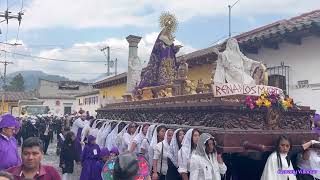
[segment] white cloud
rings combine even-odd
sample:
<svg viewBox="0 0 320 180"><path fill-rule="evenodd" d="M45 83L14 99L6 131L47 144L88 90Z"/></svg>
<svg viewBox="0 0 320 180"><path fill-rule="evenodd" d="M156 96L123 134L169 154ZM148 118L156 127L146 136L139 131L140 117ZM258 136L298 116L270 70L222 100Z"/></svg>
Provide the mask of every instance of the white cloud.
<svg viewBox="0 0 320 180"><path fill-rule="evenodd" d="M163 11L170 11L174 13L180 21L186 21L195 16L226 16L228 13L227 5L235 2L235 0L228 0L224 1L218 0L143 0L136 1L130 0L80 0L75 1L71 0L32 0L25 8L25 14L23 17L23 29L48 28L54 27L75 28L108 27L122 27L127 25L138 26L143 26L156 25L159 14ZM232 16L254 16L260 14L276 15L283 14L295 15L313 10L320 6L320 0L314 0L303 1L299 0L270 0L266 1L256 0L241 0L232 10Z"/></svg>
<svg viewBox="0 0 320 180"><path fill-rule="evenodd" d="M98 42L86 42L74 44L71 48L62 49L60 48L56 48L42 51L34 55L42 57L60 59L84 61L106 61L106 56L99 50L106 45L110 46L111 60L118 59L118 73L127 71L128 45L126 39L109 38L104 41ZM12 65L11 71L26 70L41 70L50 74L62 75L75 80L79 80L84 78L89 79L96 78L99 74L92 74L95 73L107 73L107 67L102 63L87 63L83 62L79 63L71 63L51 61L47 61L42 59L39 59L17 56L12 60L15 62L14 69ZM156 31L145 35L139 44L138 52L141 60L146 62L145 66L149 59L153 46L158 34ZM33 51L25 44L14 51L24 54L29 54ZM181 50L182 53L186 53L194 51L195 49L189 45L186 45L177 40L175 43L185 45ZM13 49L8 49L8 51L13 51ZM111 69L113 73L115 71Z"/></svg>

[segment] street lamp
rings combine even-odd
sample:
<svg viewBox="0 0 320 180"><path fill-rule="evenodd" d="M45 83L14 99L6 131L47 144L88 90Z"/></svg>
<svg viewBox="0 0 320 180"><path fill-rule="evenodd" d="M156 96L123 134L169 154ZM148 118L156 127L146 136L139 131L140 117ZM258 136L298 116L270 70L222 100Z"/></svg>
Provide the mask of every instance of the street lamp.
<svg viewBox="0 0 320 180"><path fill-rule="evenodd" d="M241 0L237 0L233 5L228 5L229 11L229 39L231 36L231 11L232 7L233 7Z"/></svg>

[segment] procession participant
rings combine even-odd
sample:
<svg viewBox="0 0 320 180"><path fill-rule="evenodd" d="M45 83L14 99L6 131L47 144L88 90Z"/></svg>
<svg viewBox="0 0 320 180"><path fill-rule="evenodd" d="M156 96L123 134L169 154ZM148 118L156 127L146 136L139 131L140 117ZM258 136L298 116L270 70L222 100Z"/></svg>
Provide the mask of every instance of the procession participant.
<svg viewBox="0 0 320 180"><path fill-rule="evenodd" d="M303 171L310 170L315 170L320 168L320 156L318 150L312 149L310 148L298 154L297 159L297 168L298 166L297 172L301 172L302 173L297 173L297 180L309 180L320 179L320 175L317 175L317 173L306 173Z"/></svg>
<svg viewBox="0 0 320 180"><path fill-rule="evenodd" d="M71 131L70 131L66 133L64 142L63 143L61 148L60 159L60 165L59 165L62 169L62 180L71 180L74 169L74 162L75 160L78 164L80 161L80 157L79 157L75 147L75 138L76 140L75 134Z"/></svg>
<svg viewBox="0 0 320 180"><path fill-rule="evenodd" d="M113 147L112 149L111 147L110 154L110 159L114 159L119 155L119 151L117 147Z"/></svg>
<svg viewBox="0 0 320 180"><path fill-rule="evenodd" d="M137 132L137 124L133 122L131 122L128 127L127 130L123 135L122 149L124 149L126 151L130 149L130 147L129 147L134 137L136 136Z"/></svg>
<svg viewBox="0 0 320 180"><path fill-rule="evenodd" d="M115 140L116 139L118 132L119 126L121 122L120 122L115 125L115 126L108 135L106 139L106 146L108 149L112 149L115 145L116 147Z"/></svg>
<svg viewBox="0 0 320 180"><path fill-rule="evenodd" d="M85 120L85 115L81 114L79 118L76 119L72 125L71 131L73 131L76 135L76 139L79 141L81 141L81 134L83 129L87 123Z"/></svg>
<svg viewBox="0 0 320 180"><path fill-rule="evenodd" d="M168 155L168 169L166 177L167 180L182 180L182 178L178 171L178 152L181 148L183 139L185 134L184 130L179 128L180 129L175 130L174 134L170 144Z"/></svg>
<svg viewBox="0 0 320 180"><path fill-rule="evenodd" d="M153 170L152 179L157 180L157 179L161 180L165 180L168 168L168 163L167 163L170 144L172 140L173 133L174 133L173 129L168 129L165 134L164 140L160 142L156 145L154 149L153 166Z"/></svg>
<svg viewBox="0 0 320 180"><path fill-rule="evenodd" d="M312 145L316 143L320 143L320 142L313 140L303 144L296 150L290 150L291 146L291 142L289 138L285 135L281 135L278 139L275 148L277 149L269 156L264 168L263 173L261 177L261 180L289 180L296 180L295 171L293 167L292 163L290 159L296 152L306 150Z"/></svg>
<svg viewBox="0 0 320 180"><path fill-rule="evenodd" d="M121 131L120 130L119 128L119 130L120 132L117 135L116 140L115 138L115 143L116 147L120 150L119 151L120 154L128 150L128 148L125 148L124 145L124 133L127 132L129 125L128 123Z"/></svg>
<svg viewBox="0 0 320 180"><path fill-rule="evenodd" d="M20 127L19 123L13 116L9 114L5 114L0 117L0 170L2 170L21 164L21 160L18 154L17 145L16 138L15 140L14 136L16 132Z"/></svg>
<svg viewBox="0 0 320 180"><path fill-rule="evenodd" d="M93 178L96 180L102 180L101 172L102 172L103 167L107 161L108 161L110 157L110 153L108 149L106 148L102 148L100 154L100 160L96 162L94 170L95 172L93 173L95 177Z"/></svg>
<svg viewBox="0 0 320 180"><path fill-rule="evenodd" d="M97 143L99 146L100 147L105 147L105 141L106 137L110 131L111 128L109 128L110 126L109 127L110 123L108 121L104 121L101 128L99 130L97 137Z"/></svg>
<svg viewBox="0 0 320 180"><path fill-rule="evenodd" d="M55 168L50 166L42 165L41 162L43 158L43 145L41 140L37 137L30 137L23 142L21 151L22 165L13 167L12 167L6 170L13 175L15 180L33 179L40 180L61 180L61 178L59 174Z"/></svg>
<svg viewBox="0 0 320 180"><path fill-rule="evenodd" d="M200 135L200 139L198 143L196 148L196 152L191 156L190 165L190 180L197 180L201 179L206 180L220 180L222 179L221 174L223 175L227 172L227 168L223 161L221 157L221 154L217 154L216 147L216 143L215 139L211 135L207 133L204 133Z"/></svg>
<svg viewBox="0 0 320 180"><path fill-rule="evenodd" d="M181 175L183 180L189 180L190 166L190 160L193 153L195 153L197 145L199 141L200 137L200 131L196 129L189 129L186 133L182 142L182 146L180 150L178 152L178 167L179 165L178 171Z"/></svg>
<svg viewBox="0 0 320 180"><path fill-rule="evenodd" d="M163 141L164 139L165 133L167 129L164 125L159 125L161 126L157 126L157 127L153 134L148 151L149 157L149 163L151 167L153 165L154 151L155 148L158 143Z"/></svg>
<svg viewBox="0 0 320 180"><path fill-rule="evenodd" d="M98 145L97 145L95 141L96 139L94 136L90 135L88 137L88 144L86 144L83 150L81 158L82 164L82 169L81 173L80 180L95 180L93 179L94 175L94 168L97 161L99 160L100 156L100 149Z"/></svg>
<svg viewBox="0 0 320 180"><path fill-rule="evenodd" d="M44 154L47 154L48 147L50 142L50 134L53 130L51 125L48 119L44 122L45 121L40 122L39 132L40 136L40 138L43 142L44 146Z"/></svg>
<svg viewBox="0 0 320 180"><path fill-rule="evenodd" d="M150 125L144 138L141 143L141 151L140 153L144 155L147 160L149 160L149 155L148 151L150 146L150 143L152 139L153 133L155 130L157 126L156 124L152 124L154 125Z"/></svg>
<svg viewBox="0 0 320 180"><path fill-rule="evenodd" d="M145 151L143 151L143 147L142 143L144 138L145 138L148 131L150 125L146 123L145 125L144 123L140 129L139 133L135 136L130 144L131 144L130 147L130 152L141 153L141 154L145 154Z"/></svg>

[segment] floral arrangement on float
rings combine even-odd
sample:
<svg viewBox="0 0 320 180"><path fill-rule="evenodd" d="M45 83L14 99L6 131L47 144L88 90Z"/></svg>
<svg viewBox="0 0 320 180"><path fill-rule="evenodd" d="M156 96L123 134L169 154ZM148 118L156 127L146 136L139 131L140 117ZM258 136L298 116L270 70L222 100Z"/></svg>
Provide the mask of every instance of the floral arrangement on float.
<svg viewBox="0 0 320 180"><path fill-rule="evenodd" d="M294 107L297 107L294 103L293 99L289 97L287 97L283 98L280 94L277 94L273 92L268 92L264 91L260 96L247 96L245 100L245 103L246 107L252 110L258 108L264 107L269 108L279 108L284 110L285 111Z"/></svg>

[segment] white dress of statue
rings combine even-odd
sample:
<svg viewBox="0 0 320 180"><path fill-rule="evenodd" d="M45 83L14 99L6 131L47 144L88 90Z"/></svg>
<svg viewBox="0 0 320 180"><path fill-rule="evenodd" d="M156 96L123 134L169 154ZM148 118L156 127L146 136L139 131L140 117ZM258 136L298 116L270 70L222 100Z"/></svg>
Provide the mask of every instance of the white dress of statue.
<svg viewBox="0 0 320 180"><path fill-rule="evenodd" d="M141 78L142 64L140 58L137 56L132 56L134 57L130 57L129 61L128 72L128 91L132 91L136 86L136 84L140 82Z"/></svg>
<svg viewBox="0 0 320 180"><path fill-rule="evenodd" d="M250 72L253 66L260 66L261 64L260 62L252 60L245 56L240 50L237 40L233 38L229 38L227 42L225 51L223 53L219 53L218 56L217 64L213 80L214 84L232 83L245 84L255 85L256 83L254 79L250 76L251 72Z"/></svg>

